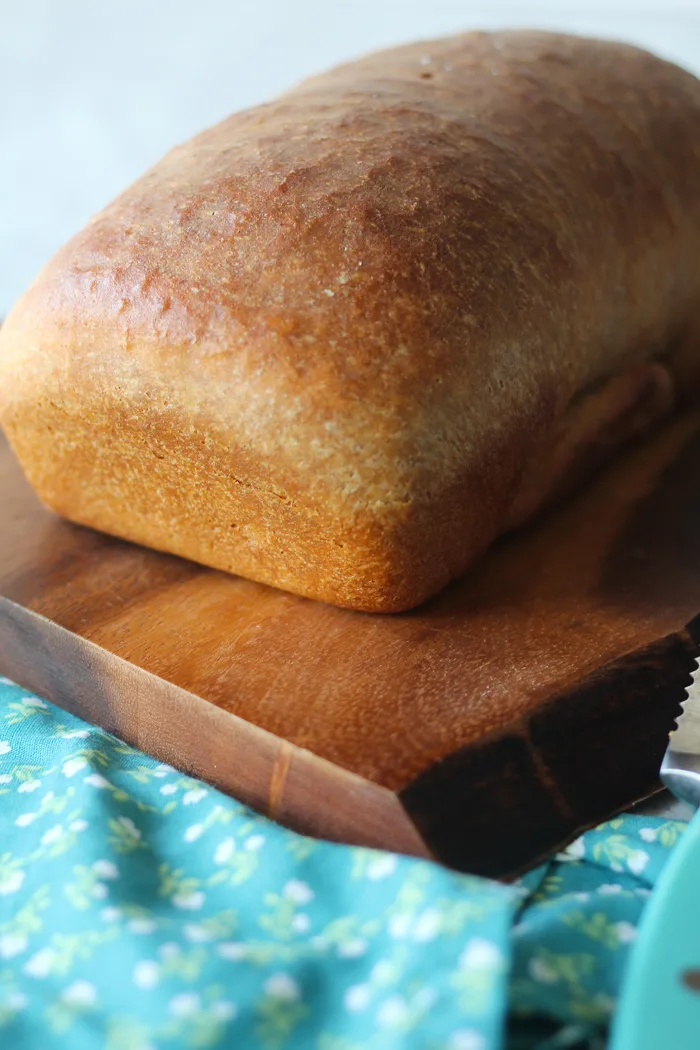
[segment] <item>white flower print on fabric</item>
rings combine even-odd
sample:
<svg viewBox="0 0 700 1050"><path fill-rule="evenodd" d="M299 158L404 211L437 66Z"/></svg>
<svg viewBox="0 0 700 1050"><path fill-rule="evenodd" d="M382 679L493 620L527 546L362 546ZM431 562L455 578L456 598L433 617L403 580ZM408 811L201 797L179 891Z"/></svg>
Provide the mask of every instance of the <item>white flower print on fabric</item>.
<svg viewBox="0 0 700 1050"><path fill-rule="evenodd" d="M116 864L112 861L105 859L99 859L92 863L92 869L101 879L114 880L119 877L119 870Z"/></svg>
<svg viewBox="0 0 700 1050"><path fill-rule="evenodd" d="M482 1033L474 1029L461 1029L452 1033L449 1043L449 1050L487 1050L487 1043Z"/></svg>
<svg viewBox="0 0 700 1050"><path fill-rule="evenodd" d="M218 944L216 949L217 953L221 958L233 961L239 961L245 959L247 954L247 948L246 944L238 942L223 942Z"/></svg>
<svg viewBox="0 0 700 1050"><path fill-rule="evenodd" d="M153 919L142 917L137 917L128 921L127 928L131 933L139 935L148 935L154 932L158 927L158 923Z"/></svg>
<svg viewBox="0 0 700 1050"><path fill-rule="evenodd" d="M649 854L642 850L634 850L627 856L627 864L629 868L634 874L638 875L642 873L646 867L649 860Z"/></svg>
<svg viewBox="0 0 700 1050"><path fill-rule="evenodd" d="M367 941L361 938L356 938L340 943L337 948L337 954L343 958L358 958L362 956L367 952L369 945Z"/></svg>
<svg viewBox="0 0 700 1050"><path fill-rule="evenodd" d="M367 869L366 874L370 880L375 881L386 878L395 872L397 862L395 857L389 854L379 855L379 856L370 863Z"/></svg>
<svg viewBox="0 0 700 1050"><path fill-rule="evenodd" d="M307 884L299 880L294 879L287 882L284 886L282 892L284 897L296 904L304 905L313 900L314 894Z"/></svg>
<svg viewBox="0 0 700 1050"><path fill-rule="evenodd" d="M170 1013L177 1017L185 1017L190 1016L198 1012L200 1008L200 997L195 993L182 993L172 998L169 1005Z"/></svg>
<svg viewBox="0 0 700 1050"><path fill-rule="evenodd" d="M486 970L500 966L503 960L501 949L496 945L480 937L473 937L468 942L459 959L459 966L467 968Z"/></svg>
<svg viewBox="0 0 700 1050"><path fill-rule="evenodd" d="M200 823L189 826L185 831L183 837L186 842L194 842L204 833L205 829L204 825Z"/></svg>
<svg viewBox="0 0 700 1050"><path fill-rule="evenodd" d="M49 948L43 948L30 958L24 966L24 972L34 978L44 978L50 974L55 958L55 952Z"/></svg>
<svg viewBox="0 0 700 1050"><path fill-rule="evenodd" d="M419 915L411 931L411 935L414 940L420 942L428 942L433 940L438 936L441 926L441 919L440 912L434 908L429 908Z"/></svg>
<svg viewBox="0 0 700 1050"><path fill-rule="evenodd" d="M49 829L42 835L41 840L42 845L49 845L56 842L63 836L64 832L63 826L60 824L56 824Z"/></svg>
<svg viewBox="0 0 700 1050"><path fill-rule="evenodd" d="M389 983L393 981L396 975L396 965L387 959L381 959L372 968L370 972L370 977L373 982L381 984L385 983Z"/></svg>
<svg viewBox="0 0 700 1050"><path fill-rule="evenodd" d="M24 952L28 945L28 938L22 934L16 934L9 933L0 935L0 958L9 959Z"/></svg>
<svg viewBox="0 0 700 1050"><path fill-rule="evenodd" d="M625 921L619 921L613 925L617 935L617 936L621 944L628 944L636 939L637 932L636 928L632 923Z"/></svg>
<svg viewBox="0 0 700 1050"><path fill-rule="evenodd" d="M108 922L114 922L119 921L122 917L123 913L121 909L115 906L106 906L100 912L100 916L103 921Z"/></svg>
<svg viewBox="0 0 700 1050"><path fill-rule="evenodd" d="M6 896L17 892L21 888L25 878L25 872L22 870L14 870L4 873L0 871L0 895Z"/></svg>
<svg viewBox="0 0 700 1050"><path fill-rule="evenodd" d="M183 927L184 936L187 940L194 943L206 943L215 939L215 933L203 926L197 924L189 923Z"/></svg>
<svg viewBox="0 0 700 1050"><path fill-rule="evenodd" d="M409 1008L405 999L399 995L393 995L382 1004L377 1011L376 1018L377 1022L380 1027L399 1027L406 1023L409 1013Z"/></svg>
<svg viewBox="0 0 700 1050"><path fill-rule="evenodd" d="M198 803L203 799L207 797L207 791L202 789L192 789L194 790L189 790L183 795L182 799L183 805L194 805Z"/></svg>
<svg viewBox="0 0 700 1050"><path fill-rule="evenodd" d="M216 864L224 864L229 860L235 851L236 847L234 839L230 837L228 837L219 844L214 852L214 860Z"/></svg>
<svg viewBox="0 0 700 1050"><path fill-rule="evenodd" d="M236 1017L238 1012L236 1004L230 1001L224 1000L217 1000L211 1004L210 1010L213 1017L220 1021L229 1021Z"/></svg>
<svg viewBox="0 0 700 1050"><path fill-rule="evenodd" d="M166 942L159 948L158 953L163 960L172 960L179 956L181 952L180 946L176 943L172 942Z"/></svg>
<svg viewBox="0 0 700 1050"><path fill-rule="evenodd" d="M205 900L205 894L201 891L194 891L190 893L173 895L172 902L176 908L183 910L198 910L202 908Z"/></svg>
<svg viewBox="0 0 700 1050"><path fill-rule="evenodd" d="M289 974L280 972L271 975L264 983L263 987L267 994L275 998L289 1000L298 999L300 995L300 989L298 983Z"/></svg>
<svg viewBox="0 0 700 1050"><path fill-rule="evenodd" d="M96 788L105 789L111 787L110 782L105 777L98 773L94 773L84 777L84 783Z"/></svg>
<svg viewBox="0 0 700 1050"><path fill-rule="evenodd" d="M68 1004L79 1006L91 1006L97 1001L97 994L94 985L86 980L76 980L61 992L61 999Z"/></svg>
<svg viewBox="0 0 700 1050"><path fill-rule="evenodd" d="M354 985L347 989L344 996L344 1002L346 1009L352 1012L357 1012L366 1009L371 999L371 988L365 984L360 985Z"/></svg>
<svg viewBox="0 0 700 1050"><path fill-rule="evenodd" d="M133 982L138 988L145 989L150 989L156 986L160 977L160 969L159 965L156 961L148 959L143 959L138 962L134 968L133 973Z"/></svg>
<svg viewBox="0 0 700 1050"><path fill-rule="evenodd" d="M46 703L32 704L22 689L0 686L0 738L8 743L0 783L0 1046L23 1045L19 1025L46 1027L46 1046L85 1046L97 1023L115 1049L152 1050L164 1045L225 1050L237 1045L252 1050L357 1050L385 1043L412 1050L429 1043L437 1050L496 1050L508 995L522 1016L556 1011L564 1026L606 1025L616 988L610 977L622 971L646 899L683 824L658 818L617 818L577 839L562 861L554 858L511 887L461 875L419 859L307 840L256 815L237 802ZM514 922L518 952L508 937Z"/></svg>
<svg viewBox="0 0 700 1050"><path fill-rule="evenodd" d="M579 837L570 843L566 848L564 852L564 856L568 856L571 859L577 860L583 858L585 855L585 843L583 837Z"/></svg>
<svg viewBox="0 0 700 1050"><path fill-rule="evenodd" d="M21 992L11 991L6 996L4 1005L12 1011L20 1011L26 1009L29 1003L29 998Z"/></svg>
<svg viewBox="0 0 700 1050"><path fill-rule="evenodd" d="M411 926L412 918L410 914L406 913L392 916L389 922L388 930L391 937L397 939L402 939L407 937Z"/></svg>
<svg viewBox="0 0 700 1050"><path fill-rule="evenodd" d="M62 767L62 773L66 778L70 778L88 766L87 760L83 757L78 757L67 760Z"/></svg>

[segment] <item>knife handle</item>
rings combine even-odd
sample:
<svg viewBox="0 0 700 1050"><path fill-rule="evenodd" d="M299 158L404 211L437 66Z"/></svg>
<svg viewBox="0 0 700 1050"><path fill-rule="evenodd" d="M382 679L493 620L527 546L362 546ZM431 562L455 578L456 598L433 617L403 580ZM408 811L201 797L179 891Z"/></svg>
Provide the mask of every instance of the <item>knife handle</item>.
<svg viewBox="0 0 700 1050"><path fill-rule="evenodd" d="M673 852L659 878L643 914L622 987L622 992L612 1026L609 1050L698 1050L700 1046L700 815L696 815Z"/></svg>

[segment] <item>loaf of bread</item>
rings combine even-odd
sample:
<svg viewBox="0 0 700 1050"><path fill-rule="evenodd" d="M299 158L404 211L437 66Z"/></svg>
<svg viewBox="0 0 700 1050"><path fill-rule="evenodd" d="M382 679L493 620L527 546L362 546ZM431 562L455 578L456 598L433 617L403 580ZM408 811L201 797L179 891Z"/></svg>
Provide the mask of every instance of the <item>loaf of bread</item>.
<svg viewBox="0 0 700 1050"><path fill-rule="evenodd" d="M96 217L49 262L9 316L0 336L0 420L32 485L47 506L76 522L312 598L366 611L406 611L441 589L502 533L520 523L700 387L700 83L689 74L634 47L543 33L468 34L379 53L309 80L270 103L236 114L173 151Z"/></svg>

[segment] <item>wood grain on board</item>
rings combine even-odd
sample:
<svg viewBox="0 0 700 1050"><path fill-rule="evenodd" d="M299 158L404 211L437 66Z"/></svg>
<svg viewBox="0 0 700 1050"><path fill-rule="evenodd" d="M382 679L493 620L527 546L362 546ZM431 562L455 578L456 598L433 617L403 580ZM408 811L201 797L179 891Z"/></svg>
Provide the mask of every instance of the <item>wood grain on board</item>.
<svg viewBox="0 0 700 1050"><path fill-rule="evenodd" d="M497 545L466 577L416 611L390 617L353 613L296 597L61 522L38 503L5 443L0 440L0 672L162 759L209 781L290 826L329 838L433 856L463 870L500 875L522 868L589 825L652 790L700 632L700 531L700 414L677 421L621 459L565 506Z"/></svg>

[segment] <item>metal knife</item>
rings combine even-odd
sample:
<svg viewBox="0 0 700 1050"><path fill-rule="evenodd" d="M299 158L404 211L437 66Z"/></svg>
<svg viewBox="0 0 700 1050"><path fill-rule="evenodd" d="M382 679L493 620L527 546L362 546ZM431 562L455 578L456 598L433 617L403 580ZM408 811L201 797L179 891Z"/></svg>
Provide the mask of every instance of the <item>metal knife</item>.
<svg viewBox="0 0 700 1050"><path fill-rule="evenodd" d="M700 1050L700 813L696 813L661 873L642 917L613 1023L609 1050ZM700 672L696 670L661 766L661 780L674 795L696 809L700 808Z"/></svg>

